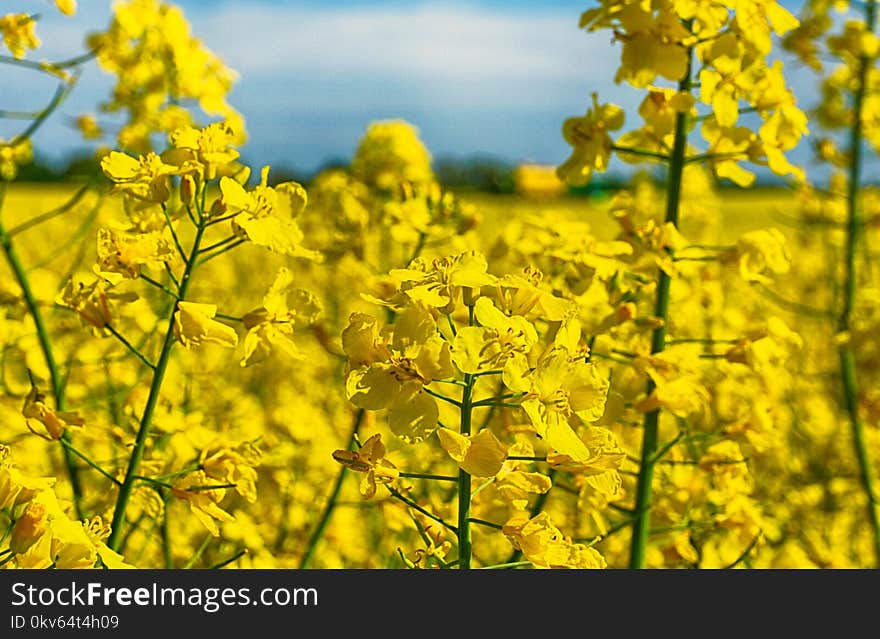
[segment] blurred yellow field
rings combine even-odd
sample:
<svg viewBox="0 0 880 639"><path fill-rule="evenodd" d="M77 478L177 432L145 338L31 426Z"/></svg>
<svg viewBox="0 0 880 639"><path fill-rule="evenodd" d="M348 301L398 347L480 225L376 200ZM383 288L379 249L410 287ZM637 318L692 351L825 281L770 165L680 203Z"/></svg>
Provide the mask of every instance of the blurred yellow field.
<svg viewBox="0 0 880 639"><path fill-rule="evenodd" d="M880 240L880 192L870 173L880 145L875 1L851 6L850 20L837 25L824 2L807 2L800 18L779 2L662 3L598 2L572 21L585 33L610 32L621 56L611 82L637 91L640 102L621 106L593 92L583 112L558 122L567 155L554 164L522 160L515 166L438 162L418 127L402 117L369 120L350 155L300 179L270 162L245 159L248 126L229 96L238 76L192 32L182 9L158 0L114 3L109 26L86 37L82 56L35 62L37 18L24 11L0 17L4 65L56 85L38 110L0 109L14 133L0 144L0 565L13 569L161 568L594 569L866 568L880 566L880 506L876 460L880 445L880 297L876 246ZM54 176L34 146L91 62L112 78L112 95L90 114L63 117L95 148ZM811 110L798 102L779 51L815 71L820 103ZM808 176L796 152L808 145L823 170ZM57 1L58 18L76 16L76 2Z"/></svg>

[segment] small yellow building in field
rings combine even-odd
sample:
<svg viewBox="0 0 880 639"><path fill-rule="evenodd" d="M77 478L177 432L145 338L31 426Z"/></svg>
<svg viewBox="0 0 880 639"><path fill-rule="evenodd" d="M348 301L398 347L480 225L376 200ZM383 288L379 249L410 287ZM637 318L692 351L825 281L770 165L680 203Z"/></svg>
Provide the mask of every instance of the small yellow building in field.
<svg viewBox="0 0 880 639"><path fill-rule="evenodd" d="M513 173L514 186L517 193L522 196L532 198L551 198L560 196L566 192L567 186L556 176L556 167L552 165L545 165L525 163L517 166Z"/></svg>

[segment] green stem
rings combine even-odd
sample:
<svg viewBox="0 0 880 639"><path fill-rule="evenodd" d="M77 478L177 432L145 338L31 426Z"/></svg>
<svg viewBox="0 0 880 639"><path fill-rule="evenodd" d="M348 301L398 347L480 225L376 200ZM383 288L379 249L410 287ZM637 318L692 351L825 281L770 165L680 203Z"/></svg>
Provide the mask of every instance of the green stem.
<svg viewBox="0 0 880 639"><path fill-rule="evenodd" d="M459 551L458 565L461 570L471 569L472 549L472 544L470 527L471 487L471 475L460 467L458 486L458 524L457 535ZM475 378L470 373L464 376L465 385L463 389L461 404L460 433L464 436L470 436L471 430L473 392L475 384ZM469 305L469 324L474 325L474 307Z"/></svg>
<svg viewBox="0 0 880 639"><path fill-rule="evenodd" d="M89 191L92 187L91 183L82 186L67 202L60 206L33 217L8 230L8 234L10 238L14 238L18 234L24 232L71 210Z"/></svg>
<svg viewBox="0 0 880 639"><path fill-rule="evenodd" d="M209 254L199 260L197 264L201 265L232 250L245 243L246 240L240 239L233 242L226 244L221 248L212 253Z"/></svg>
<svg viewBox="0 0 880 639"><path fill-rule="evenodd" d="M150 284L163 292L172 298L177 299L178 295L172 291L166 286L141 272L139 277Z"/></svg>
<svg viewBox="0 0 880 639"><path fill-rule="evenodd" d="M470 517L468 522L477 524L497 530L503 530L503 525L492 522L486 520Z"/></svg>
<svg viewBox="0 0 880 639"><path fill-rule="evenodd" d="M63 447L84 461L88 465L116 485L120 485L121 482L95 462L82 453L71 444L63 439L59 440Z"/></svg>
<svg viewBox="0 0 880 639"><path fill-rule="evenodd" d="M174 332L175 314L180 301L185 300L197 262L196 258L205 228L205 223L200 221L179 287L179 298L172 307L165 335L164 343L154 370L152 382L127 469L115 505L111 527L111 533L106 544L115 551L119 550L123 525L125 521L125 513L129 502L144 453L148 436L175 340Z"/></svg>
<svg viewBox="0 0 880 639"><path fill-rule="evenodd" d="M65 100L76 83L78 75L69 82L63 82L59 83L53 96L48 104L31 123L25 130L17 135L9 142L9 146L15 146L24 140L31 137L36 131L45 121L60 105Z"/></svg>
<svg viewBox="0 0 880 639"><path fill-rule="evenodd" d="M422 388L426 393L436 398L453 405L457 407L461 407L462 403L456 400L431 390L426 386Z"/></svg>
<svg viewBox="0 0 880 639"><path fill-rule="evenodd" d="M533 565L530 561L519 561L515 562L510 562L481 567L481 569L504 569L524 567Z"/></svg>
<svg viewBox="0 0 880 639"><path fill-rule="evenodd" d="M33 320L41 350L48 369L56 408L60 411L65 410L65 397L63 380L56 362L50 337L36 298L33 293L23 265L1 220L0 221L0 244L3 248L4 254L18 284L29 312ZM79 520L85 519L82 503L82 489L78 470L73 453L63 444L71 442L69 432L63 432L61 439L64 463L71 485L74 509ZM6 185L4 182L0 187L0 208L5 198Z"/></svg>
<svg viewBox="0 0 880 639"><path fill-rule="evenodd" d="M138 348L129 341L110 324L106 324L105 328L148 368L155 369L155 366L148 360L146 356L142 354Z"/></svg>
<svg viewBox="0 0 880 639"><path fill-rule="evenodd" d="M247 554L247 549L245 548L239 551L231 557L225 560L215 564L209 567L209 569L219 569L224 567L236 561L242 557Z"/></svg>
<svg viewBox="0 0 880 639"><path fill-rule="evenodd" d="M647 413L644 418L641 463L637 481L635 509L633 520L632 539L630 550L630 568L640 569L645 567L649 531L655 456L657 447L660 411L656 409ZM687 113L677 113L672 157L669 164L667 181L666 222L678 227L679 205L687 146L689 119ZM653 331L651 343L652 354L664 351L668 323L671 279L667 273L660 271L654 313L661 321L661 325ZM688 69L679 84L679 92L691 93L692 50L688 49ZM650 395L655 389L654 381L649 379L645 394Z"/></svg>
<svg viewBox="0 0 880 639"><path fill-rule="evenodd" d="M623 147L613 144L611 148L619 154L628 154L652 159L664 162L669 162L670 156L665 154L634 148Z"/></svg>
<svg viewBox="0 0 880 639"><path fill-rule="evenodd" d="M347 467L341 466L332 489L316 526L311 535L305 552L299 566L300 569L308 568L314 556L318 543L321 539L334 511L340 491L347 473ZM351 433L348 439L350 443L354 441L364 419L366 411L361 408L356 411Z"/></svg>
<svg viewBox="0 0 880 639"><path fill-rule="evenodd" d="M502 400L521 397L526 394L523 392L517 392L515 393L510 393L496 396L477 401L471 405L475 408L485 406L490 406L502 401Z"/></svg>
<svg viewBox="0 0 880 639"><path fill-rule="evenodd" d="M870 58L864 55L859 59L858 82L854 98L853 123L850 132L850 151L851 163L849 169L845 255L845 269L842 308L838 322L839 333L848 333L851 329L853 311L856 305L858 284L856 268L856 255L862 227L859 205L863 152L863 129L864 109L869 73L872 63ZM874 472L864 433L864 425L859 412L859 394L855 355L851 342L848 338L838 347L845 408L851 425L855 452L859 464L860 476L867 498L867 514L873 537L874 567L880 567L880 501L874 489ZM876 2L872 0L865 5L865 21L869 32L873 33L876 26Z"/></svg>
<svg viewBox="0 0 880 639"><path fill-rule="evenodd" d="M213 537L212 535L207 535L204 539L197 550L193 555L186 563L183 567L185 569L189 569L193 567L201 557L204 552L211 541L212 541Z"/></svg>
<svg viewBox="0 0 880 639"><path fill-rule="evenodd" d="M457 482L460 479L457 477L441 475L418 473L400 472L399 476L403 478L423 479L437 481Z"/></svg>
<svg viewBox="0 0 880 639"><path fill-rule="evenodd" d="M432 513L412 500L408 498L390 485L386 485L386 488L393 497L401 501L407 505L431 519L442 525L458 535L458 528L448 523L440 517Z"/></svg>

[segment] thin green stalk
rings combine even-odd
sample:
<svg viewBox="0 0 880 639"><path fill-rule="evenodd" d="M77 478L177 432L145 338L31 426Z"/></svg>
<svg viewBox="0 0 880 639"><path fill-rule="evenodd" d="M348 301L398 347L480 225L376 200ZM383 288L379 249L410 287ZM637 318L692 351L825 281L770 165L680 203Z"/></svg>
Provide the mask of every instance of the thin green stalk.
<svg viewBox="0 0 880 639"><path fill-rule="evenodd" d="M63 447L84 461L88 465L116 485L120 485L121 482L95 462L82 453L71 444L63 439L59 440Z"/></svg>
<svg viewBox="0 0 880 639"><path fill-rule="evenodd" d="M157 405L175 339L174 333L175 315L179 301L185 300L197 262L196 258L205 229L205 223L200 220L193 243L179 287L179 298L172 307L161 352L155 367L148 397L142 416L129 462L115 505L111 527L111 533L107 542L108 546L118 552L122 538L121 534L125 518L125 514L134 486L142 458L144 454L154 412Z"/></svg>
<svg viewBox="0 0 880 639"><path fill-rule="evenodd" d="M213 243L201 249L200 250L200 254L209 252L212 250L220 248L232 242L239 241L241 238L235 235L226 237L225 239Z"/></svg>
<svg viewBox="0 0 880 639"><path fill-rule="evenodd" d="M88 183L80 188L69 200L60 206L33 217L8 230L8 235L13 238L20 233L24 232L56 217L70 211L89 191L92 187L92 183Z"/></svg>
<svg viewBox="0 0 880 639"><path fill-rule="evenodd" d="M220 256L229 251L245 243L245 240L240 239L225 245L221 248L212 253L211 253L200 259L197 263L199 266L215 258Z"/></svg>
<svg viewBox="0 0 880 639"><path fill-rule="evenodd" d="M141 353L139 349L128 340L111 325L106 323L105 328L148 368L155 369L155 367L146 356Z"/></svg>
<svg viewBox="0 0 880 639"><path fill-rule="evenodd" d="M1 220L0 221L0 243L7 261L18 284L29 312L33 320L41 350L49 372L53 395L56 407L60 411L65 410L65 397L63 380L55 358L50 336L37 301L30 286L25 269ZM78 470L73 453L63 444L72 442L69 433L65 432L61 437L64 463L71 485L74 509L78 519L86 519L82 504L82 489ZM6 185L4 182L0 187L0 208L5 198Z"/></svg>
<svg viewBox="0 0 880 639"><path fill-rule="evenodd" d="M142 279L171 297L177 300L178 295L172 291L166 286L144 274L145 273L140 273L139 277Z"/></svg>
<svg viewBox="0 0 880 639"><path fill-rule="evenodd" d="M299 566L300 569L308 568L314 556L318 543L321 539L335 509L340 491L347 473L347 467L341 466L329 496L317 524L310 537L304 554ZM360 428L366 413L365 409L359 408L356 412L348 442L353 442Z"/></svg>
<svg viewBox="0 0 880 639"><path fill-rule="evenodd" d="M670 155L634 148L624 147L616 145L612 145L611 149L620 154L626 154L653 159L664 162L670 162Z"/></svg>
<svg viewBox="0 0 880 639"><path fill-rule="evenodd" d="M470 527L471 487L471 475L460 467L458 486L458 524L457 535L459 551L458 563L461 570L471 569L472 549L472 544ZM470 374L465 374L464 379L465 385L463 389L460 412L460 432L464 437L471 434L472 406L475 378ZM469 324L474 325L474 307L469 305Z"/></svg>
<svg viewBox="0 0 880 639"><path fill-rule="evenodd" d="M473 523L487 527L497 530L503 530L503 525L492 522L478 518L471 517L469 520L470 523Z"/></svg>
<svg viewBox="0 0 880 639"><path fill-rule="evenodd" d="M391 484L386 484L386 488L393 497L401 501L407 505L431 519L442 525L456 534L458 534L458 528L450 524L438 516L432 513L412 500L408 498L390 485Z"/></svg>
<svg viewBox="0 0 880 639"><path fill-rule="evenodd" d="M481 569L485 569L489 570L494 569L504 569L524 567L533 565L531 561L518 561L516 562L510 562L481 567Z"/></svg>
<svg viewBox="0 0 880 639"><path fill-rule="evenodd" d="M183 567L185 569L189 569L193 567L198 560L199 560L209 544L214 538L212 535L207 535L204 539L197 550L193 555L186 563Z"/></svg>
<svg viewBox="0 0 880 639"><path fill-rule="evenodd" d="M78 73L68 82L60 82L52 98L46 107L41 110L39 114L24 131L15 136L8 144L13 147L26 139L30 138L45 121L65 100L75 85L78 79Z"/></svg>
<svg viewBox="0 0 880 639"><path fill-rule="evenodd" d="M460 479L457 477L441 475L420 473L400 472L398 477L406 478L430 480L437 481L456 482Z"/></svg>
<svg viewBox="0 0 880 639"><path fill-rule="evenodd" d="M423 387L423 389L427 394L457 407L461 407L463 403L451 398L431 390L427 387Z"/></svg>
<svg viewBox="0 0 880 639"><path fill-rule="evenodd" d="M657 449L660 411L656 409L646 413L643 423L643 436L640 468L637 483L629 567L635 569L645 568L649 528L655 458ZM676 117L675 135L672 155L669 165L667 180L666 222L678 227L679 206L687 146L689 119L687 113L678 113ZM661 320L661 325L652 332L651 353L658 353L664 351L668 323L671 279L666 272L661 270L658 281L654 315ZM688 69L679 84L679 92L691 93L691 81L692 50L688 49ZM648 396L656 389L653 381L649 379L646 390Z"/></svg>
<svg viewBox="0 0 880 639"><path fill-rule="evenodd" d="M240 550L235 554L231 557L227 559L213 565L208 568L210 569L219 569L231 564L247 554L247 549L245 548Z"/></svg>
<svg viewBox="0 0 880 639"><path fill-rule="evenodd" d="M853 311L856 305L858 286L856 263L856 256L863 223L860 216L859 200L863 159L863 129L864 105L867 92L868 75L873 60L863 54L859 61L858 82L854 99L852 127L850 131L850 153L851 163L849 168L845 257L845 269L842 308L838 322L839 333L848 333L851 329ZM880 502L874 488L874 472L864 433L864 425L859 412L859 392L855 356L850 340L844 340L839 349L840 366L845 408L852 428L854 449L859 464L860 476L867 498L868 520L872 530L875 567L880 567ZM865 21L869 32L873 33L876 27L876 2L872 0L865 5Z"/></svg>

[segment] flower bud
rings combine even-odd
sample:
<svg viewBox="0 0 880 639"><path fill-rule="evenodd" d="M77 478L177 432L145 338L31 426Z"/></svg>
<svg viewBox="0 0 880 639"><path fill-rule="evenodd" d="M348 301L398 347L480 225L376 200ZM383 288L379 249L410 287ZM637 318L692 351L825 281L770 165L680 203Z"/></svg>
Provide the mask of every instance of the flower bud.
<svg viewBox="0 0 880 639"><path fill-rule="evenodd" d="M194 178L190 175L183 175L180 180L180 197L182 202L186 204L191 204L195 195L196 187Z"/></svg>
<svg viewBox="0 0 880 639"><path fill-rule="evenodd" d="M223 215L226 211L226 206L221 198L217 198L212 204L209 210L209 217L218 217Z"/></svg>

